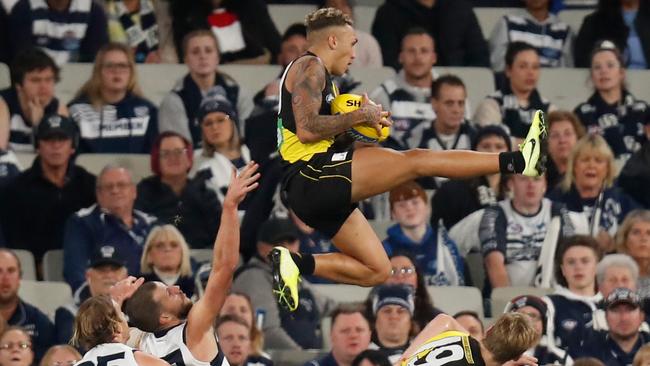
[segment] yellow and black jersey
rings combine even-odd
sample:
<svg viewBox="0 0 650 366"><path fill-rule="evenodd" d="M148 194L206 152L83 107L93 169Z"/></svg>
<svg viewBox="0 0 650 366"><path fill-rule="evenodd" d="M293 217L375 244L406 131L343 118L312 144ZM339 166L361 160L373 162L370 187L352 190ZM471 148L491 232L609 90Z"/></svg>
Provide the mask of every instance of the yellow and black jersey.
<svg viewBox="0 0 650 366"><path fill-rule="evenodd" d="M311 143L301 143L296 134L296 123L294 117L292 106L292 94L287 89L285 85L285 80L289 70L292 66L300 57L309 56L317 57L314 53L307 52L289 64L283 74L280 83L280 93L277 126L278 133L277 140L279 153L284 162L288 164L292 164L301 161L308 161L312 158L314 154L326 152L334 142L334 137ZM322 100L319 112L320 115L331 115L331 110L330 103L338 95L338 91L332 80L330 73L325 69L326 80L325 85L322 91Z"/></svg>
<svg viewBox="0 0 650 366"><path fill-rule="evenodd" d="M481 366L485 365L484 361L481 355L479 342L466 333L457 331L446 331L428 340L421 346L417 350L414 355L402 362L400 366L468 366L472 365Z"/></svg>

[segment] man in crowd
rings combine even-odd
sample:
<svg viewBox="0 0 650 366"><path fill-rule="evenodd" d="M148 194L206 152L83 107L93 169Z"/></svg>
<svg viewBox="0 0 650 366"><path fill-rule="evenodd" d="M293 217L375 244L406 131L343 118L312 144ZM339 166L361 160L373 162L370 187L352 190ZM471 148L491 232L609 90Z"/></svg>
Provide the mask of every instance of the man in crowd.
<svg viewBox="0 0 650 366"><path fill-rule="evenodd" d="M373 313L375 318L374 323L374 329L375 329L369 349L377 349L388 358L391 364L395 364L409 346L413 325L414 299L413 288L406 285L380 285L373 290L374 296L372 301Z"/></svg>

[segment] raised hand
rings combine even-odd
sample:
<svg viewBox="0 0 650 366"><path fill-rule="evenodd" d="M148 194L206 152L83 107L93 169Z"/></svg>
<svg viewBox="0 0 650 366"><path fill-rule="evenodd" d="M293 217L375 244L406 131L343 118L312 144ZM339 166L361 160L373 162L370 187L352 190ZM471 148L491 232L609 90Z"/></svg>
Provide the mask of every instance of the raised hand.
<svg viewBox="0 0 650 366"><path fill-rule="evenodd" d="M144 277L137 278L133 276L128 276L128 277L118 282L112 286L109 290L110 297L121 307L122 303L127 299L131 297L136 290L144 283Z"/></svg>
<svg viewBox="0 0 650 366"><path fill-rule="evenodd" d="M31 122L33 127L36 127L41 121L44 115L44 111L46 106L44 101L37 97L35 97L27 101L27 109L26 113Z"/></svg>
<svg viewBox="0 0 650 366"><path fill-rule="evenodd" d="M259 183L257 181L260 177L260 173L257 172L259 165L251 160L238 174L234 166L232 169L231 181L227 192L224 199L224 205L231 205L236 206L244 200L248 192L249 192L258 187Z"/></svg>

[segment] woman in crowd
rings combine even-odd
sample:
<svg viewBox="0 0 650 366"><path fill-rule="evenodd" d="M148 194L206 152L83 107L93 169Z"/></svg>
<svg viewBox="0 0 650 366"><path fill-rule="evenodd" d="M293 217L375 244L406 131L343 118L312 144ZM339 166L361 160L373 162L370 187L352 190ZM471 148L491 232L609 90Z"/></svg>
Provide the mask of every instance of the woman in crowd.
<svg viewBox="0 0 650 366"><path fill-rule="evenodd" d="M0 338L0 365L7 366L32 366L35 357L30 336L24 328L11 326L5 329Z"/></svg>
<svg viewBox="0 0 650 366"><path fill-rule="evenodd" d="M253 102L243 92L235 80L228 75L218 70L220 56L217 39L210 30L195 30L186 34L182 39L182 43L178 40L177 46L182 46L184 57L184 62L188 68L188 74L181 79L177 81L170 93L164 98L160 106L160 131L174 130L193 142L193 146L201 147L201 127L196 115L203 99L209 92L217 92L225 95L241 117L246 118L253 109ZM177 20L178 14L174 13Z"/></svg>
<svg viewBox="0 0 650 366"><path fill-rule="evenodd" d="M598 40L610 39L614 42L618 49L623 50L626 57L626 63L630 68L645 69L650 68L650 3L644 0L599 0L596 10L584 18L575 42L575 67L589 67L590 60L589 53Z"/></svg>
<svg viewBox="0 0 650 366"><path fill-rule="evenodd" d="M650 133L650 106L644 101L638 100L627 89L625 83L626 74L624 60L622 55L613 42L607 40L599 43L591 53L590 74L594 92L587 101L578 105L575 110L577 116L590 133L597 133L603 136L611 148L617 161L621 165L648 140Z"/></svg>
<svg viewBox="0 0 650 366"><path fill-rule="evenodd" d="M68 106L72 118L80 128L80 141L76 152L82 153L149 153L153 142L157 134L157 108L148 100L144 98L138 84L134 58L128 46L117 43L109 43L101 48L97 55L91 77L82 87Z"/></svg>
<svg viewBox="0 0 650 366"><path fill-rule="evenodd" d="M584 223L574 222L576 226L576 232L588 232L593 236L597 238L603 250L610 252L614 250L614 243L613 239L620 224L628 212L638 206L632 199L617 188L612 186L615 174L615 165L612 151L600 135L588 134L578 141L570 155L565 176L560 186L547 195L551 200L564 203L570 211L583 213Z"/></svg>
<svg viewBox="0 0 650 366"><path fill-rule="evenodd" d="M250 335L249 326L246 320L236 315L222 315L217 319L215 329L219 342L219 346L231 366L260 365L270 366L274 364L269 358L261 356L257 356L252 353L253 349Z"/></svg>
<svg viewBox="0 0 650 366"><path fill-rule="evenodd" d="M201 127L202 148L194 152L198 167L198 174L207 179L206 185L215 191L220 201L222 201L230 181L232 167L239 169L243 167L251 160L249 149L241 140L238 128L238 115L232 104L221 93L210 93L202 102L197 116ZM246 201L240 206L240 210L246 210Z"/></svg>
<svg viewBox="0 0 650 366"><path fill-rule="evenodd" d="M390 257L391 267L391 276L387 279L386 284L404 284L412 286L415 290L415 296L414 301L415 307L413 317L414 321L418 327L414 332L423 329L424 326L436 316L442 313L442 311L434 307L433 302L427 289L422 272L416 265L416 261L412 258L410 254L403 252L396 252ZM372 313L372 306L367 306L367 316L371 324L375 321ZM369 295L368 299L373 297Z"/></svg>
<svg viewBox="0 0 650 366"><path fill-rule="evenodd" d="M254 312L250 298L246 294L239 292L232 292L226 297L219 316L232 315L238 316L246 322L250 331L251 355L257 356L270 357L263 351L264 345L264 333L257 327L258 320L254 316Z"/></svg>
<svg viewBox="0 0 650 366"><path fill-rule="evenodd" d="M547 186L550 190L557 186L562 180L567 170L568 162L570 154L577 141L585 135L585 130L574 113L567 111L553 111L548 114L546 118L548 126L548 150L549 158L547 161L547 169L545 175L547 182Z"/></svg>
<svg viewBox="0 0 650 366"><path fill-rule="evenodd" d="M626 217L617 233L616 237L617 251L631 256L639 266L639 279L637 283L637 290L642 298L650 297L650 210L632 210Z"/></svg>
<svg viewBox="0 0 650 366"><path fill-rule="evenodd" d="M576 235L565 240L556 253L555 262L555 278L558 285L552 294L544 298L548 308L547 332L549 339L559 340L558 347L567 348L571 343L571 332L576 331L580 332L585 328L590 327L593 311L597 308L596 304L602 299L602 295L596 291L596 266L601 257L601 251L598 242L590 236Z"/></svg>
<svg viewBox="0 0 650 366"><path fill-rule="evenodd" d="M151 171L155 174L143 179L137 186L136 208L157 217L162 223L173 224L185 238L191 248L212 248L218 227L221 206L215 193L205 186L205 181L200 176L190 179L189 175L193 162L193 152L191 142L177 132L165 131L160 134L154 142L151 153Z"/></svg>
<svg viewBox="0 0 650 366"><path fill-rule="evenodd" d="M40 363L40 366L72 366L78 362L82 357L80 353L73 347L69 345L55 345L48 349L48 350L43 357Z"/></svg>
<svg viewBox="0 0 650 366"><path fill-rule="evenodd" d="M166 224L166 225L154 227L149 234L145 243L140 265L141 273L146 281L159 281L169 286L178 286L188 297L192 297L194 293L195 287L194 279L191 266L189 248L183 236L174 225Z"/></svg>
<svg viewBox="0 0 650 366"><path fill-rule="evenodd" d="M502 89L488 96L484 101L479 104L472 121L482 126L503 123L509 130L509 134L517 140L521 140L525 137L536 109L541 110L545 113L554 109L550 102L541 97L537 89L537 85L540 75L540 60L537 50L531 45L524 42L516 41L509 44L505 57L506 67L505 72L506 80Z"/></svg>

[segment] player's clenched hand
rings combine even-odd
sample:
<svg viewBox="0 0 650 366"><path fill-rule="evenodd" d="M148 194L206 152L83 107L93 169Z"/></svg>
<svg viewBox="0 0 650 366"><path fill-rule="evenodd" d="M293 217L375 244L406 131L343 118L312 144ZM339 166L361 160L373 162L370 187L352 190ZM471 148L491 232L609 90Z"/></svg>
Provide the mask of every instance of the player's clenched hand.
<svg viewBox="0 0 650 366"><path fill-rule="evenodd" d="M259 183L257 181L260 177L260 173L257 172L259 165L251 160L238 174L234 166L232 169L231 181L228 190L224 199L224 205L232 205L236 206L243 201L247 194L249 192L258 187Z"/></svg>
<svg viewBox="0 0 650 366"><path fill-rule="evenodd" d="M370 125L376 129L377 133L381 136L381 127L388 127L392 125L392 121L390 119L390 111L382 111L382 106L375 103L369 99L365 92L362 97L361 105L360 110L364 113L365 119L364 123L366 123Z"/></svg>
<svg viewBox="0 0 650 366"><path fill-rule="evenodd" d="M538 361L536 357L525 355L520 356L517 360L512 360L507 362L502 365L504 366L538 366Z"/></svg>

